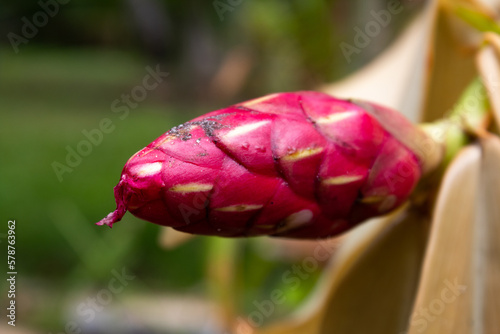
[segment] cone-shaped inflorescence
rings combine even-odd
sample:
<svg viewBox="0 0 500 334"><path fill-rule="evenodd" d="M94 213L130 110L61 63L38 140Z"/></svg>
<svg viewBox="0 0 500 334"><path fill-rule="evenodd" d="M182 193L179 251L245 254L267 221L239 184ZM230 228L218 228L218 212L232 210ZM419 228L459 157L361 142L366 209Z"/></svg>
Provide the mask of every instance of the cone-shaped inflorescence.
<svg viewBox="0 0 500 334"><path fill-rule="evenodd" d="M363 220L389 212L404 202L413 190L425 168L425 160L404 140L419 130L396 112L368 103L342 100L317 92L299 92L274 94L215 111L173 128L129 159L114 190L118 209L96 224L110 226L121 219L127 210L139 218L189 233L232 237L266 235L300 238L316 238L333 236L347 230ZM390 126L382 125L384 119L390 120Z"/></svg>

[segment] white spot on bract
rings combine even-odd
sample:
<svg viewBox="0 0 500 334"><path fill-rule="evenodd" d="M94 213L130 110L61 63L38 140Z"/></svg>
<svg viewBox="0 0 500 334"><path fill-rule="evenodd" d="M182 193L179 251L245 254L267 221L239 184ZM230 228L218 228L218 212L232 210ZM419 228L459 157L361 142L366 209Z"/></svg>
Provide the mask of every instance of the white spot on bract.
<svg viewBox="0 0 500 334"><path fill-rule="evenodd" d="M390 195L386 197L385 198L380 205L378 209L378 210L380 213L389 211L390 210L393 208L397 201L397 197L394 195Z"/></svg>
<svg viewBox="0 0 500 334"><path fill-rule="evenodd" d="M345 184L357 181L363 179L363 175L342 175L344 176L339 176L327 178L322 181L322 184L327 185L338 185Z"/></svg>
<svg viewBox="0 0 500 334"><path fill-rule="evenodd" d="M279 229L279 232L281 232L294 229L302 226L308 223L312 220L313 216L313 214L311 210L310 210L305 209L298 212L292 214L285 219L283 227Z"/></svg>
<svg viewBox="0 0 500 334"><path fill-rule="evenodd" d="M265 125L269 123L270 121L268 120L264 120L266 121L255 122L257 123L252 123L236 127L223 136L228 138L242 135L252 131Z"/></svg>
<svg viewBox="0 0 500 334"><path fill-rule="evenodd" d="M203 192L209 191L213 188L213 184L193 183L189 183L185 184L179 184L174 186L169 189L169 191L174 192L182 193Z"/></svg>
<svg viewBox="0 0 500 334"><path fill-rule="evenodd" d="M359 114L359 112L355 111L348 111L346 112L340 112L331 114L325 117L320 118L316 120L316 123L321 124L328 124L338 122L351 117L355 116Z"/></svg>
<svg viewBox="0 0 500 334"><path fill-rule="evenodd" d="M293 153L287 155L282 158L283 161L296 161L321 153L324 149L320 147L316 148L310 148L299 150Z"/></svg>
<svg viewBox="0 0 500 334"><path fill-rule="evenodd" d="M216 211L229 212L239 212L246 211L255 210L259 209L263 207L263 205L243 204L237 204L239 205L235 205L219 208L215 208Z"/></svg>
<svg viewBox="0 0 500 334"><path fill-rule="evenodd" d="M161 171L162 167L162 162L156 162L154 163L148 163L137 165L131 168L131 173L137 176L142 177L151 176Z"/></svg>

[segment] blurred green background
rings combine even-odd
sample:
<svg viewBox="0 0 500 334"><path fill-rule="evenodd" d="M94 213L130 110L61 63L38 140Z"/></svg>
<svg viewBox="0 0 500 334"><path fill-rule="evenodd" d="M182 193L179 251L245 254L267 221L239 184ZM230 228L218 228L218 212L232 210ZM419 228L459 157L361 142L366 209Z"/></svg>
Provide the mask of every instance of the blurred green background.
<svg viewBox="0 0 500 334"><path fill-rule="evenodd" d="M159 227L139 220L129 214L112 230L92 225L115 208L112 189L117 182L123 165L130 156L173 126L209 111L246 99L278 91L313 89L324 83L335 81L367 63L389 44L408 20L422 5L419 1L402 2L404 10L369 45L347 62L338 45L343 41L352 43L356 33L353 29L372 19L369 11L387 8L387 1L276 1L154 1L25 1L3 0L0 12L0 185L0 249L6 254L7 220L16 219L17 331L64 332L68 321L85 322L74 315L77 305L107 286L113 271L124 268L137 278L105 308L112 309L119 303L132 296L195 296L210 300L215 284L209 273L219 259L216 249L235 252L234 286L238 294L236 314L252 312L254 299L265 299L271 290L284 284L280 278L300 257L293 258L266 256L260 238L233 242L211 237L198 237L174 249L166 250L159 246ZM74 150L85 137L82 131L96 129L103 118L109 118L114 126L79 164L59 180L53 168L53 162L65 163L68 147ZM122 119L111 108L112 102L142 83L148 67L154 68L159 64L168 77ZM125 332L135 326L143 333L194 332L188 327L174 331L152 325L138 315L133 321L127 314L127 325L121 329L115 324L85 326L85 333ZM319 275L319 271L303 282L297 292L283 287L288 301L266 321L287 313L308 295ZM24 36L26 21L42 23L46 8L53 12L30 39ZM7 305L6 281L2 279L2 305ZM26 41L14 46L19 37Z"/></svg>

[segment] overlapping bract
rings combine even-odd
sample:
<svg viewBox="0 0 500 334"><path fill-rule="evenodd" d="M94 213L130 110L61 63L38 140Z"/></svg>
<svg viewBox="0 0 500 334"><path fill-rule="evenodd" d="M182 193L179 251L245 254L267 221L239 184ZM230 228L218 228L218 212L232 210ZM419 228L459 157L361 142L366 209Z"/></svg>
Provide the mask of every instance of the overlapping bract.
<svg viewBox="0 0 500 334"><path fill-rule="evenodd" d="M394 137L367 111L355 103L314 92L298 92L274 94L209 113L170 130L133 156L124 167L119 184L115 188L117 209L97 224L111 226L122 217L127 210L139 218L190 233L231 237L269 235L299 238L320 238L339 234L366 219L392 210L406 200L420 178L421 170L417 156ZM402 125L413 127L407 120L395 113ZM373 108L383 109L370 103Z"/></svg>

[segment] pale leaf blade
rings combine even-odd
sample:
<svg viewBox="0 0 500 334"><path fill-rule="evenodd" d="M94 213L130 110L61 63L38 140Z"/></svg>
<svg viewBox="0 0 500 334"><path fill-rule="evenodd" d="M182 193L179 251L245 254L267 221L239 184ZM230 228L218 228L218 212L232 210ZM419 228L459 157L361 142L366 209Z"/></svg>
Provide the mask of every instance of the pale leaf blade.
<svg viewBox="0 0 500 334"><path fill-rule="evenodd" d="M356 260L356 262L345 276L341 279L326 306L325 314L320 333L399 333L404 331L407 327L418 282L427 236L428 220L416 211L409 211L405 216L401 216L383 231Z"/></svg>
<svg viewBox="0 0 500 334"><path fill-rule="evenodd" d="M373 61L360 70L340 81L320 88L325 92L342 98L356 98L378 103L402 112L408 118L413 121L418 121L421 117L422 102L426 93L429 68L428 62L433 28L438 6L438 1L430 0L422 11L408 26L391 46Z"/></svg>
<svg viewBox="0 0 500 334"><path fill-rule="evenodd" d="M500 93L499 95L500 87L499 88L500 80L500 36L490 33L484 34L485 39L488 44L485 46L478 52L476 60L477 66L481 76L481 78L487 90L489 99L498 127L500 128Z"/></svg>
<svg viewBox="0 0 500 334"><path fill-rule="evenodd" d="M408 214L406 206L389 216L368 222L347 234L329 266L325 270L313 294L306 304L295 315L255 332L259 334L340 333L388 333L387 329L404 330L410 312L418 276L426 238L426 224L422 222L421 216L413 211ZM363 317L374 320L367 322L358 320ZM380 301L387 302L387 308L380 306ZM387 317L387 312L391 313L391 317Z"/></svg>
<svg viewBox="0 0 500 334"><path fill-rule="evenodd" d="M429 244L427 249L419 288L408 334L427 333L445 334L468 333L475 333L472 327L473 277L474 245L475 241L474 232L474 220L475 205L474 200L477 195L481 154L478 146L472 146L464 149L448 168L440 189L433 218Z"/></svg>
<svg viewBox="0 0 500 334"><path fill-rule="evenodd" d="M476 306L485 313L480 315L484 323L484 333L500 333L500 322L497 317L500 313L500 208L499 204L500 194L500 139L492 135L481 140L483 152L483 156L481 168L480 189L480 193L477 199L477 223L482 230L479 236L479 250L480 262L477 266L479 270L478 278L483 294L482 298L477 298L484 303Z"/></svg>
<svg viewBox="0 0 500 334"><path fill-rule="evenodd" d="M462 93L464 89L472 80L476 75L473 54L465 49L465 44L469 44L471 38L470 34L474 32L472 27L466 26L464 22L458 22L458 18L447 14L443 8L441 8L438 15L435 28L431 54L432 56L432 67L429 90L426 99L423 114L423 121L432 121L443 117L446 113L450 111ZM459 30L456 25L458 23Z"/></svg>

